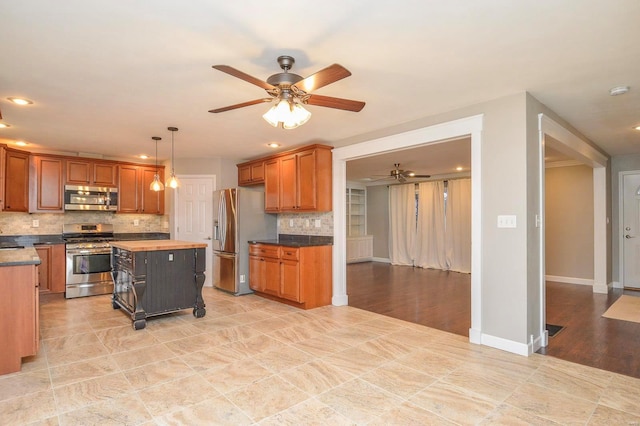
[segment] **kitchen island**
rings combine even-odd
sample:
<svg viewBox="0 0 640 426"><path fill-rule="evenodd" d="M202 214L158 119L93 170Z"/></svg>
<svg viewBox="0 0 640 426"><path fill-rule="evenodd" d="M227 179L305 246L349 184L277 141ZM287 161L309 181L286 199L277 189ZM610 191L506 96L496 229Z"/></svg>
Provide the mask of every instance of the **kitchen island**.
<svg viewBox="0 0 640 426"><path fill-rule="evenodd" d="M0 290L3 294L0 298L0 374L6 374L20 371L21 367L22 357L35 355L39 347L39 293L37 277L37 267L41 261L34 248L17 248L6 250L0 250Z"/></svg>
<svg viewBox="0 0 640 426"><path fill-rule="evenodd" d="M206 244L172 240L146 240L142 241L117 241L112 243L111 265L114 284L114 291L112 299L113 309L121 308L131 316L134 330L145 328L147 318L189 308L193 308L193 315L197 318L203 317L206 313L201 291L205 280Z"/></svg>

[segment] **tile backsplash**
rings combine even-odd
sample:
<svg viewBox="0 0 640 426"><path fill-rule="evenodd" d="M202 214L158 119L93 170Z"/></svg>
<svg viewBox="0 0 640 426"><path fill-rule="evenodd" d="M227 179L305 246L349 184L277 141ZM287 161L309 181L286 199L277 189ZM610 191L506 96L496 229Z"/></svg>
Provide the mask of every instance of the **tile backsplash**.
<svg viewBox="0 0 640 426"><path fill-rule="evenodd" d="M66 212L62 214L44 213L35 213L1 212L0 217L0 235L48 235L61 234L63 223L105 223L114 224L114 233L159 232L169 232L169 216L138 214L119 214L103 212ZM34 226L34 221L37 221L37 227ZM139 222L137 227L135 221Z"/></svg>
<svg viewBox="0 0 640 426"><path fill-rule="evenodd" d="M278 234L314 235L323 236L333 236L333 212L327 212L323 213L282 213L278 214ZM318 228L316 224L320 225Z"/></svg>

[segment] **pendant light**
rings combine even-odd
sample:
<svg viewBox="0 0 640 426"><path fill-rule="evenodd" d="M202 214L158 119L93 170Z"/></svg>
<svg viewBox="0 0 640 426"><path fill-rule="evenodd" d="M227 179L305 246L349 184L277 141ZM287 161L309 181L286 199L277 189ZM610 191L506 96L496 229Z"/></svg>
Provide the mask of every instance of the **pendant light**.
<svg viewBox="0 0 640 426"><path fill-rule="evenodd" d="M174 133L179 129L176 127L168 127L168 130L172 132L171 135L171 170L170 175L166 182L166 186L174 189L179 186L179 181L175 175L174 168Z"/></svg>
<svg viewBox="0 0 640 426"><path fill-rule="evenodd" d="M151 138L155 141L155 174L152 182L150 185L150 190L157 192L164 190L164 186L159 177L158 171L157 158L158 160L157 149L158 141L162 139L163 138L155 136Z"/></svg>

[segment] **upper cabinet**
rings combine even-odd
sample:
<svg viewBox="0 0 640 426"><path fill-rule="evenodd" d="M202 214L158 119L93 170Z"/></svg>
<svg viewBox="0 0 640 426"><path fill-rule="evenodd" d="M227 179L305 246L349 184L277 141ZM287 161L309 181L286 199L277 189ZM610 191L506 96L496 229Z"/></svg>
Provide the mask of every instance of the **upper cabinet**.
<svg viewBox="0 0 640 426"><path fill-rule="evenodd" d="M29 152L14 150L7 148L2 148L4 151L4 182L3 211L28 212L29 190Z"/></svg>
<svg viewBox="0 0 640 426"><path fill-rule="evenodd" d="M64 159L60 157L32 155L30 161L30 179L29 202L29 212L45 212L50 213L59 212L63 212L64 202Z"/></svg>
<svg viewBox="0 0 640 426"><path fill-rule="evenodd" d="M117 176L118 167L117 163L97 160L80 159L74 160L68 159L66 162L66 184L102 186L113 187L117 186L118 181Z"/></svg>
<svg viewBox="0 0 640 426"><path fill-rule="evenodd" d="M119 174L118 213L125 213L164 214L164 191L155 192L149 189L157 169L161 181L164 181L164 166L148 166L126 165L120 165L118 173Z"/></svg>
<svg viewBox="0 0 640 426"><path fill-rule="evenodd" d="M332 210L332 147L321 145L312 145L259 160L264 163L265 205L265 212L319 212Z"/></svg>
<svg viewBox="0 0 640 426"><path fill-rule="evenodd" d="M238 164L238 182L239 186L247 186L261 184L265 183L265 164L264 160L258 160L247 163Z"/></svg>

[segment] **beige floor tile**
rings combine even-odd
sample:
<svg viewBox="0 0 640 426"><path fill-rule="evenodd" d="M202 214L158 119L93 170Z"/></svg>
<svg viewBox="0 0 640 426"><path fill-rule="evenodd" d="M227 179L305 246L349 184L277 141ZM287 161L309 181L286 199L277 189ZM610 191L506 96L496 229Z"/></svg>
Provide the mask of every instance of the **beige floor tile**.
<svg viewBox="0 0 640 426"><path fill-rule="evenodd" d="M48 390L46 391L31 393L6 400L0 401L0 425L22 425L46 419L56 414L56 406L53 391Z"/></svg>
<svg viewBox="0 0 640 426"><path fill-rule="evenodd" d="M23 373L31 372L48 368L48 363L46 355L44 350L41 346L37 354L32 356L24 357L22 358L21 371Z"/></svg>
<svg viewBox="0 0 640 426"><path fill-rule="evenodd" d="M42 340L43 346L48 354L54 351L59 351L73 349L77 348L79 346L100 344L101 342L98 337L93 331L85 332L86 333L67 335L65 336Z"/></svg>
<svg viewBox="0 0 640 426"><path fill-rule="evenodd" d="M214 398L220 395L208 381L198 375L193 375L144 389L137 394L143 402L150 413L154 416L161 416L173 411L183 409L208 399Z"/></svg>
<svg viewBox="0 0 640 426"><path fill-rule="evenodd" d="M400 405L404 400L387 392L362 380L356 379L333 388L317 397L322 402L343 416L357 423L366 423L374 420Z"/></svg>
<svg viewBox="0 0 640 426"><path fill-rule="evenodd" d="M416 349L412 346L401 343L396 340L391 339L387 336L382 336L363 343L357 347L370 354L390 360L407 355Z"/></svg>
<svg viewBox="0 0 640 426"><path fill-rule="evenodd" d="M496 408L496 403L493 401L461 388L446 383L436 382L409 399L409 402L454 422L465 425L470 424L476 424Z"/></svg>
<svg viewBox="0 0 640 426"><path fill-rule="evenodd" d="M230 318L238 322L238 324L246 324L259 322L267 320L271 318L273 314L259 310L252 310L231 315Z"/></svg>
<svg viewBox="0 0 640 426"><path fill-rule="evenodd" d="M300 389L311 395L318 395L355 378L353 375L335 366L331 363L321 359L317 359L308 363L287 371L282 372L280 375Z"/></svg>
<svg viewBox="0 0 640 426"><path fill-rule="evenodd" d="M101 343L85 345L75 347L71 347L64 350L53 351L47 354L47 361L50 367L84 361L94 358L104 357L110 353L105 346Z"/></svg>
<svg viewBox="0 0 640 426"><path fill-rule="evenodd" d="M361 379L366 381L402 398L406 399L429 386L436 380L435 378L395 362L389 362L370 372L362 376Z"/></svg>
<svg viewBox="0 0 640 426"><path fill-rule="evenodd" d="M589 420L588 424L602 426L621 425L634 426L640 425L640 415L632 414L601 405L598 406Z"/></svg>
<svg viewBox="0 0 640 426"><path fill-rule="evenodd" d="M163 344L157 344L152 346L117 353L112 355L112 357L121 370L128 370L142 366L147 364L151 364L160 361L176 357L174 353Z"/></svg>
<svg viewBox="0 0 640 426"><path fill-rule="evenodd" d="M50 370L51 380L53 387L58 387L111 374L118 372L119 368L111 356L105 356L94 358L84 361L52 367Z"/></svg>
<svg viewBox="0 0 640 426"><path fill-rule="evenodd" d="M453 426L456 424L429 411L409 403L402 403L404 404L390 410L371 422L367 423L367 426L387 426L392 425L415 426Z"/></svg>
<svg viewBox="0 0 640 426"><path fill-rule="evenodd" d="M547 425L551 426L560 424L550 420L542 418L528 412L506 404L503 404L499 406L484 419L480 424L490 426L496 425L511 426L540 426Z"/></svg>
<svg viewBox="0 0 640 426"><path fill-rule="evenodd" d="M230 347L245 354L250 358L259 354L279 349L285 346L285 344L275 339L265 335L261 334L251 338L229 343Z"/></svg>
<svg viewBox="0 0 640 426"><path fill-rule="evenodd" d="M241 325L236 318L235 320L229 316L217 316L214 318L209 318L205 316L202 321L198 321L197 323L193 324L193 327L197 328L205 332L210 332L227 328L234 327Z"/></svg>
<svg viewBox="0 0 640 426"><path fill-rule="evenodd" d="M33 393L45 391L51 389L51 382L48 370L43 369L30 372L22 372L1 376L0 377L0 401L3 401Z"/></svg>
<svg viewBox="0 0 640 426"><path fill-rule="evenodd" d="M167 342L197 335L204 332L190 324L180 324L173 327L169 327L151 330L148 331L159 341L162 342Z"/></svg>
<svg viewBox="0 0 640 426"><path fill-rule="evenodd" d="M597 403L610 381L611 380L602 380L584 375L577 376L561 370L543 365L534 373L528 381L545 388L552 389Z"/></svg>
<svg viewBox="0 0 640 426"><path fill-rule="evenodd" d="M294 343L313 338L319 336L321 332L314 330L310 330L309 328L302 325L295 325L282 329L278 329L268 333L265 333L269 336L286 343Z"/></svg>
<svg viewBox="0 0 640 426"><path fill-rule="evenodd" d="M355 424L343 416L337 413L331 408L317 400L312 398L304 401L299 404L265 419L260 422L260 426L296 426L300 425L311 426L323 426L327 425L338 426L349 426Z"/></svg>
<svg viewBox="0 0 640 426"><path fill-rule="evenodd" d="M66 413L60 414L61 424L66 425L137 425L152 420L152 417L138 397L134 395L127 395L113 400L105 401L91 405Z"/></svg>
<svg viewBox="0 0 640 426"><path fill-rule="evenodd" d="M433 336L424 330L418 330L410 329L405 327L397 331L392 332L387 335L387 337L390 341L416 348L423 348L430 347L434 342Z"/></svg>
<svg viewBox="0 0 640 426"><path fill-rule="evenodd" d="M227 395L230 400L244 412L248 414L254 421L259 421L265 418L287 409L307 399L308 395L300 391L290 383L277 376L270 376L233 392Z"/></svg>
<svg viewBox="0 0 640 426"><path fill-rule="evenodd" d="M177 358L173 358L125 371L123 373L134 389L138 390L150 387L161 383L170 381L193 374L193 370L181 360Z"/></svg>
<svg viewBox="0 0 640 426"><path fill-rule="evenodd" d="M226 344L245 340L264 335L261 331L257 330L251 323L247 325L239 325L209 332L208 334L212 337L215 344Z"/></svg>
<svg viewBox="0 0 640 426"><path fill-rule="evenodd" d="M315 337L295 343L293 346L312 355L321 357L350 348L350 346L327 336L320 335L320 336Z"/></svg>
<svg viewBox="0 0 640 426"><path fill-rule="evenodd" d="M327 336L332 338L343 343L347 344L351 346L356 346L365 342L373 339L380 336L379 334L371 332L365 331L354 326L355 327L345 327L326 333Z"/></svg>
<svg viewBox="0 0 640 426"><path fill-rule="evenodd" d="M387 359L366 352L359 348L350 348L326 357L325 360L342 369L356 376L362 375L374 369L387 362Z"/></svg>
<svg viewBox="0 0 640 426"><path fill-rule="evenodd" d="M110 318L99 318L89 319L88 323L94 331L112 328L121 327L126 326L131 327L131 319L124 315L119 315L118 317Z"/></svg>
<svg viewBox="0 0 640 426"><path fill-rule="evenodd" d="M102 343L110 353L117 353L154 345L160 342L147 329L135 330L129 325L129 326L110 328L96 331L96 334Z"/></svg>
<svg viewBox="0 0 640 426"><path fill-rule="evenodd" d="M640 415L640 386L640 379L618 375L614 375L609 385L600 399L600 404L635 415Z"/></svg>
<svg viewBox="0 0 640 426"><path fill-rule="evenodd" d="M255 424L248 416L226 398L222 396L209 399L186 408L155 418L156 424L161 426L208 425L246 426Z"/></svg>
<svg viewBox="0 0 640 426"><path fill-rule="evenodd" d="M527 383L518 388L505 402L510 405L514 406L535 415L561 423L568 424L585 424L588 420L596 407L595 403L550 389Z"/></svg>
<svg viewBox="0 0 640 426"><path fill-rule="evenodd" d="M276 317L267 316L263 320L251 323L251 328L262 333L268 333L274 330L281 329L288 327L293 325L285 319L281 317Z"/></svg>
<svg viewBox="0 0 640 426"><path fill-rule="evenodd" d="M180 359L196 371L201 371L223 367L248 357L244 352L238 351L229 345L220 345L210 348L195 352L190 353L180 356Z"/></svg>
<svg viewBox="0 0 640 426"><path fill-rule="evenodd" d="M219 343L215 338L206 333L200 334L179 339L164 343L171 351L177 355L182 355L207 349L218 345Z"/></svg>
<svg viewBox="0 0 640 426"><path fill-rule="evenodd" d="M273 373L256 362L250 359L244 359L223 367L215 368L207 370L200 374L212 384L215 389L224 394L228 393L249 385L272 375Z"/></svg>
<svg viewBox="0 0 640 426"><path fill-rule="evenodd" d="M288 345L284 345L272 351L261 353L252 357L253 361L254 360L266 368L276 373L293 368L305 363L312 361L315 358L309 354Z"/></svg>
<svg viewBox="0 0 640 426"><path fill-rule="evenodd" d="M502 402L508 397L524 382L523 378L500 369L494 369L487 366L467 363L442 378L443 382L459 387L480 395L495 402Z"/></svg>
<svg viewBox="0 0 640 426"><path fill-rule="evenodd" d="M435 353L429 350L419 349L415 349L415 350L406 355L397 358L396 361L410 368L417 370L434 377L443 377L462 365L460 362L453 358L447 357L443 355Z"/></svg>
<svg viewBox="0 0 640 426"><path fill-rule="evenodd" d="M87 333L94 331L92 327L86 322L83 321L76 324L54 327L47 328L42 326L40 330L41 339L49 339L62 337L76 334Z"/></svg>
<svg viewBox="0 0 640 426"><path fill-rule="evenodd" d="M391 321L386 319L388 317L378 317L356 324L354 327L370 332L378 334L379 336L386 335L404 328L404 325L399 323L395 321Z"/></svg>
<svg viewBox="0 0 640 426"><path fill-rule="evenodd" d="M97 402L114 399L130 393L133 389L125 377L121 372L107 375L62 386L55 388L54 392L57 402L58 409L62 412L72 411Z"/></svg>

